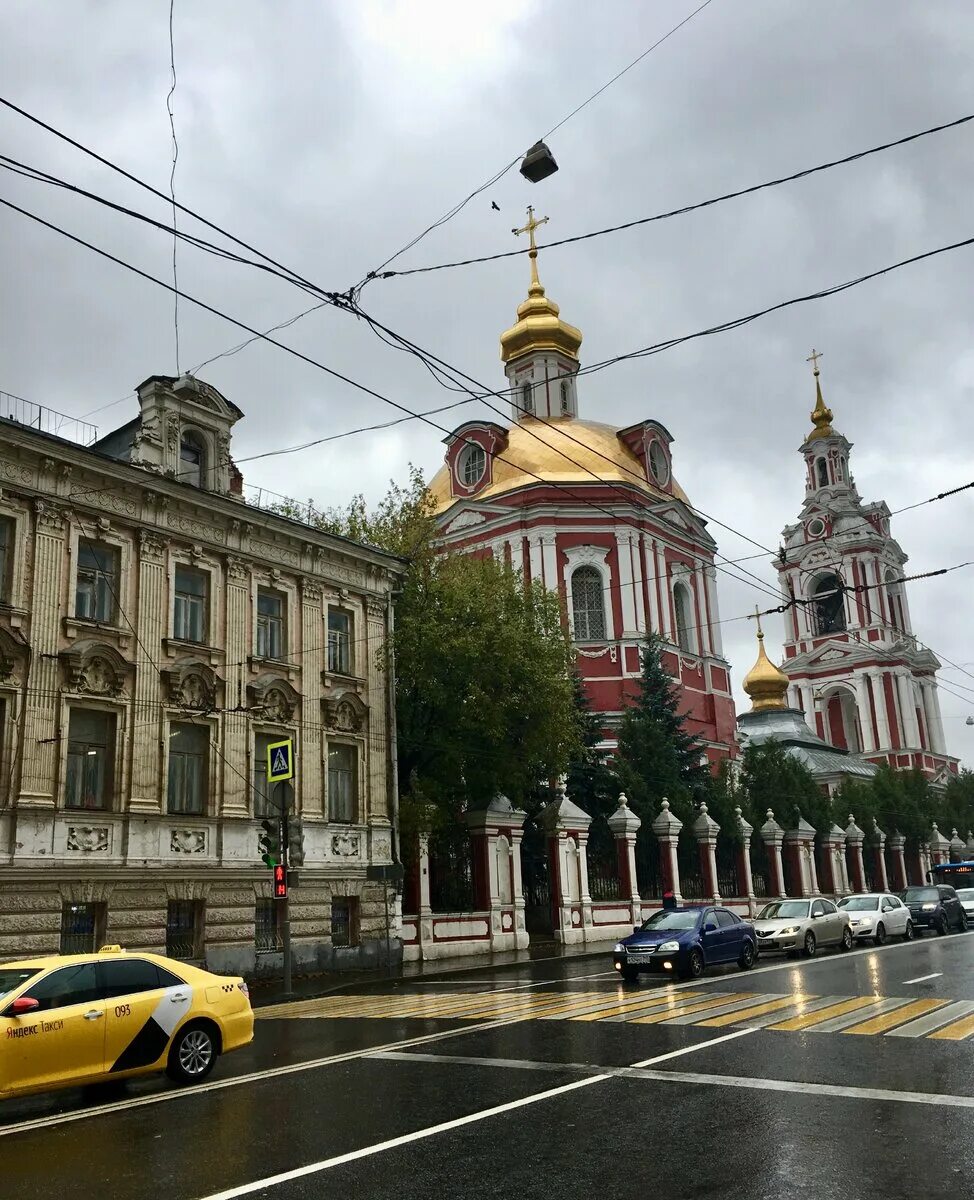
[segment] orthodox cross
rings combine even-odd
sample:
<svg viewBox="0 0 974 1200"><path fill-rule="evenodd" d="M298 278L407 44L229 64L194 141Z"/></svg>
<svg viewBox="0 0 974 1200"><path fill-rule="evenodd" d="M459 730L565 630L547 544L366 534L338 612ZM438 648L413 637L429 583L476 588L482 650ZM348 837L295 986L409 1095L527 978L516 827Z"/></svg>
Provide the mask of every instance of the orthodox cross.
<svg viewBox="0 0 974 1200"><path fill-rule="evenodd" d="M757 624L757 632L759 637L763 639L763 631L761 625L761 613L759 608L756 604L753 616Z"/></svg>
<svg viewBox="0 0 974 1200"><path fill-rule="evenodd" d="M818 361L823 355L822 353L818 352L813 348L811 356L805 360L813 363L813 374L818 377L819 374Z"/></svg>
<svg viewBox="0 0 974 1200"><path fill-rule="evenodd" d="M526 233L529 235L529 257L531 261L532 283L540 283L537 268L537 247L535 237L535 230L549 221L549 217L535 218L533 206L528 206L527 211L528 219L526 224L522 229L512 228L512 233L516 236Z"/></svg>

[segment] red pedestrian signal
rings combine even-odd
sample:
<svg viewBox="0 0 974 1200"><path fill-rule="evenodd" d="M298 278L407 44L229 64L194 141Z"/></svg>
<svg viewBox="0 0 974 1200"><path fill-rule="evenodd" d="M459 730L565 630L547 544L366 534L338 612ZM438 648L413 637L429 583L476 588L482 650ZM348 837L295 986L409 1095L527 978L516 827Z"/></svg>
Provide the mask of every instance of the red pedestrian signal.
<svg viewBox="0 0 974 1200"><path fill-rule="evenodd" d="M283 864L276 864L273 869L273 894L275 899L285 899L288 895L288 890L286 870Z"/></svg>

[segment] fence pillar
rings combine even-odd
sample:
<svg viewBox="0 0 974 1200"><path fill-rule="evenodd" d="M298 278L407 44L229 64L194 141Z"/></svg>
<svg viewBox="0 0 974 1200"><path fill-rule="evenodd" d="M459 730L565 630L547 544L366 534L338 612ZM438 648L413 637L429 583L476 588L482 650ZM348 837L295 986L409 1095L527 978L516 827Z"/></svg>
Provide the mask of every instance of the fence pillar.
<svg viewBox="0 0 974 1200"><path fill-rule="evenodd" d="M969 860L974 860L974 833L969 829L965 846L966 854L966 858Z"/></svg>
<svg viewBox="0 0 974 1200"><path fill-rule="evenodd" d="M681 821L671 812L668 799L663 798L660 812L651 825L659 843L660 853L662 890L664 894L668 891L672 892L677 904L682 903L677 852L679 834L683 826Z"/></svg>
<svg viewBox="0 0 974 1200"><path fill-rule="evenodd" d="M896 831L888 840L888 845L892 860L892 890L897 891L905 889L908 885L908 881L905 858L905 836Z"/></svg>
<svg viewBox="0 0 974 1200"><path fill-rule="evenodd" d="M845 855L845 836L843 830L833 822L821 842L821 886L823 891L838 897L848 894L850 890Z"/></svg>
<svg viewBox="0 0 974 1200"><path fill-rule="evenodd" d="M699 813L692 826L692 833L697 842L701 873L704 883L705 893L711 897L715 903L720 901L716 859L716 842L721 826L710 817L706 803L702 802L699 808Z"/></svg>
<svg viewBox="0 0 974 1200"><path fill-rule="evenodd" d="M775 821L773 810L769 808L766 814L767 818L759 832L766 848L769 870L769 876L767 889L768 899L786 897L782 859L782 846L785 830Z"/></svg>
<svg viewBox="0 0 974 1200"><path fill-rule="evenodd" d="M848 825L845 830L845 837L849 870L849 880L852 892L861 893L866 892L863 852L864 831L856 825L854 816L850 813Z"/></svg>
<svg viewBox="0 0 974 1200"><path fill-rule="evenodd" d="M743 816L740 806L736 806L734 812L741 840L736 850L737 864L738 886L743 895L747 899L749 915L756 915L756 904L750 855L750 846L753 828Z"/></svg>
<svg viewBox="0 0 974 1200"><path fill-rule="evenodd" d="M813 849L816 830L799 814L798 821L794 829L788 831L784 836L785 848L794 878L797 884L797 894L803 898L818 892L818 883L814 865Z"/></svg>
<svg viewBox="0 0 974 1200"><path fill-rule="evenodd" d="M966 847L964 842L960 839L957 829L953 828L952 835L949 844L949 861L954 862L960 862L964 861L966 854Z"/></svg>
<svg viewBox="0 0 974 1200"><path fill-rule="evenodd" d="M874 886L877 891L889 891L889 881L885 853L887 837L884 831L879 827L877 819L873 817L873 832L870 839L870 851L874 856Z"/></svg>
<svg viewBox="0 0 974 1200"><path fill-rule="evenodd" d="M624 792L619 795L619 806L607 820L610 829L616 841L619 880L620 884L620 899L630 905L633 926L640 924L642 917L642 909L637 878L635 852L637 833L642 821L628 806L628 801Z"/></svg>
<svg viewBox="0 0 974 1200"><path fill-rule="evenodd" d="M950 844L948 840L939 830L937 823L933 822L931 828L931 833L926 845L929 853L927 871L932 866L948 861Z"/></svg>
<svg viewBox="0 0 974 1200"><path fill-rule="evenodd" d="M521 880L520 845L526 813L514 807L507 797L497 794L485 810L468 813L466 819L473 845L475 907L477 912L489 912L490 943L492 951L524 948L529 944L524 921L524 900Z"/></svg>
<svg viewBox="0 0 974 1200"><path fill-rule="evenodd" d="M562 778L556 788L556 797L543 809L542 822L548 837L553 916L553 933L556 940L565 944L583 942L592 928L591 902L587 873L586 846L591 817L569 800Z"/></svg>
<svg viewBox="0 0 974 1200"><path fill-rule="evenodd" d="M431 903L429 857L429 831L423 831L418 834L418 882L419 899L417 929L419 948L419 957L424 960L430 957L435 957Z"/></svg>

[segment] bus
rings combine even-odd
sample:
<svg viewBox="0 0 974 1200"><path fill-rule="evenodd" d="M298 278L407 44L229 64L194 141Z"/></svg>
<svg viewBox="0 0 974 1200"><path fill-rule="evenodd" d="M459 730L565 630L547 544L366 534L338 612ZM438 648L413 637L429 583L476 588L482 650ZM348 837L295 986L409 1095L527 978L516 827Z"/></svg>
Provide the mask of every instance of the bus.
<svg viewBox="0 0 974 1200"><path fill-rule="evenodd" d="M974 889L974 861L962 861L960 862L948 862L935 865L927 874L927 878L931 883L949 885L959 891L963 889Z"/></svg>

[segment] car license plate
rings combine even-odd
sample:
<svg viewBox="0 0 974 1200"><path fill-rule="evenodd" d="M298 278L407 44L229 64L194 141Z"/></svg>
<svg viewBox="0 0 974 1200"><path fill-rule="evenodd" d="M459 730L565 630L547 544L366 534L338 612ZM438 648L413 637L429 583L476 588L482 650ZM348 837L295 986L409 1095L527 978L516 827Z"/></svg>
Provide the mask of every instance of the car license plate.
<svg viewBox="0 0 974 1200"><path fill-rule="evenodd" d="M655 955L648 953L630 953L628 956L628 963L647 963L653 961Z"/></svg>

